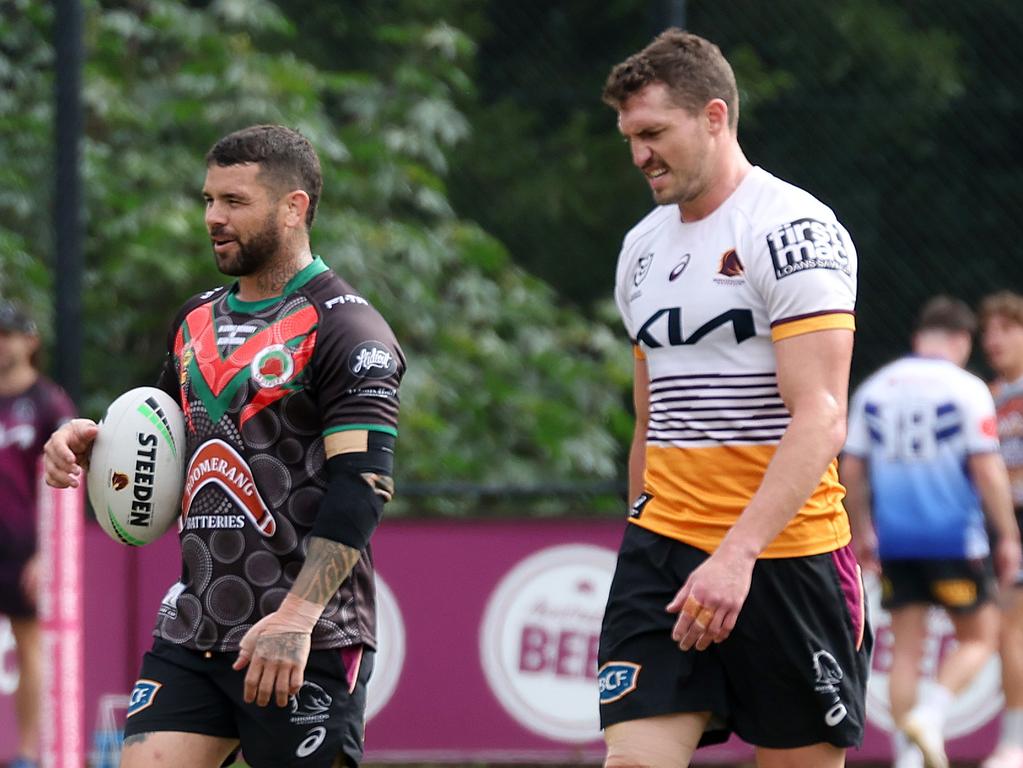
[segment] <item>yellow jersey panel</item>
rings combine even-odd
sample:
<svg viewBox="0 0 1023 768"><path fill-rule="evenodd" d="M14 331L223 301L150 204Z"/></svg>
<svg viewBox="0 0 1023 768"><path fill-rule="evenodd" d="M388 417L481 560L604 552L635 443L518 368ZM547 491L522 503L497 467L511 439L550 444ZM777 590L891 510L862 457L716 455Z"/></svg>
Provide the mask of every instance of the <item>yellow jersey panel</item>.
<svg viewBox="0 0 1023 768"><path fill-rule="evenodd" d="M650 446L646 455L646 485L657 490L644 506L641 515L631 521L660 534L684 541L704 551L712 552L757 490L775 450L774 446L757 445L753 446L725 446L685 450L669 447ZM837 461L833 461L821 482L800 512L764 553L761 557L792 557L812 555L832 551L849 543L851 536L847 515L835 513L844 495L844 487L838 482ZM723 474L721 468L732 469Z"/></svg>
<svg viewBox="0 0 1023 768"><path fill-rule="evenodd" d="M624 324L649 375L649 416L643 496L633 505L632 522L712 552L760 486L769 462L791 419L778 389L774 341L831 328L854 329L856 254L850 237L829 208L804 191L754 167L727 200L705 219L683 223L677 205L657 207L626 235L617 269L615 299ZM841 501L844 494L833 465L804 505L761 557L782 557L823 553L849 542L849 523Z"/></svg>

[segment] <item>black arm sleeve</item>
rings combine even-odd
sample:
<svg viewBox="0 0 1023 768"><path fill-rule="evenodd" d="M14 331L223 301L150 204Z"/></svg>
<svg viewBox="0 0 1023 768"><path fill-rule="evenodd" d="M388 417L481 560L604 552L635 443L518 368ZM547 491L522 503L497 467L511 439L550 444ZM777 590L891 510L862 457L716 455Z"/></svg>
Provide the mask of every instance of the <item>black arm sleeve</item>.
<svg viewBox="0 0 1023 768"><path fill-rule="evenodd" d="M367 452L337 454L327 460L329 479L327 491L322 500L312 531L312 535L332 540L359 550L365 549L382 516L384 500L362 476L363 472L389 476L393 473L393 436L372 431Z"/></svg>

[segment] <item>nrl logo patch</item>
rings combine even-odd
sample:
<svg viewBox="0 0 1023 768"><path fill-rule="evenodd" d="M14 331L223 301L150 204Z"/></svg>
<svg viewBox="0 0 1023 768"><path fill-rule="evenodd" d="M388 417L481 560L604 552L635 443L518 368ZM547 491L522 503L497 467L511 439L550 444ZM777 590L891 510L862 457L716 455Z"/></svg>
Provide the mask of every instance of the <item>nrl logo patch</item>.
<svg viewBox="0 0 1023 768"><path fill-rule="evenodd" d="M632 282L635 287L638 287L648 275L654 256L653 252L639 258L632 274Z"/></svg>

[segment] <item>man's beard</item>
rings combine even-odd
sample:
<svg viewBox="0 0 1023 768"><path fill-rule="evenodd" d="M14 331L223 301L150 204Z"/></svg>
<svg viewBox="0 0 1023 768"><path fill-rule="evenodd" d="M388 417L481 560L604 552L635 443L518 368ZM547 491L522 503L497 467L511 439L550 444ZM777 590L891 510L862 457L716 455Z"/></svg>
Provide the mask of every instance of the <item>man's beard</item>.
<svg viewBox="0 0 1023 768"><path fill-rule="evenodd" d="M260 272L273 261L280 249L281 239L278 231L276 214L270 214L265 221L263 228L247 240L243 242L240 238L235 241L237 245L237 254L233 256L214 254L218 269L224 274L234 277L247 276Z"/></svg>

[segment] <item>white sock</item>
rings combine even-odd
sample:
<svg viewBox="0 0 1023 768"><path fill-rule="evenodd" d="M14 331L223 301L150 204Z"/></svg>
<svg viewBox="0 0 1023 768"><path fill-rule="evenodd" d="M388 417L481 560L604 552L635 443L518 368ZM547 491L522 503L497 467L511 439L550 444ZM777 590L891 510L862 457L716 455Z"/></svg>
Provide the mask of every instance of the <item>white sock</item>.
<svg viewBox="0 0 1023 768"><path fill-rule="evenodd" d="M905 752L916 748L903 731L896 729L891 734L892 738L893 752L896 759L900 758Z"/></svg>
<svg viewBox="0 0 1023 768"><path fill-rule="evenodd" d="M1002 717L999 743L1012 745L1023 748L1023 709L1006 709L1003 713Z"/></svg>
<svg viewBox="0 0 1023 768"><path fill-rule="evenodd" d="M929 697L931 706L938 716L941 723L944 724L956 695L949 689L941 685L935 685Z"/></svg>
<svg viewBox="0 0 1023 768"><path fill-rule="evenodd" d="M943 685L935 684L927 689L926 697L922 700L918 700L914 710L921 715L936 722L943 727L954 698L954 693Z"/></svg>

